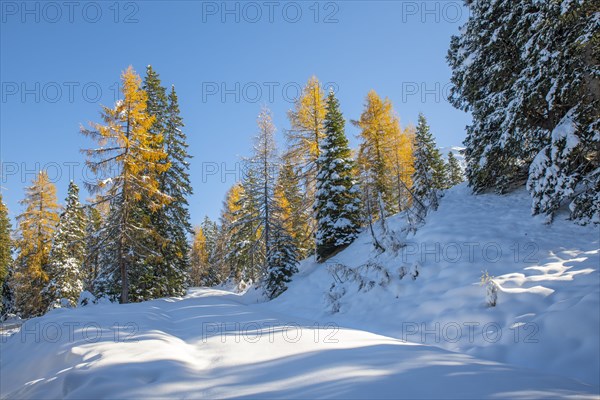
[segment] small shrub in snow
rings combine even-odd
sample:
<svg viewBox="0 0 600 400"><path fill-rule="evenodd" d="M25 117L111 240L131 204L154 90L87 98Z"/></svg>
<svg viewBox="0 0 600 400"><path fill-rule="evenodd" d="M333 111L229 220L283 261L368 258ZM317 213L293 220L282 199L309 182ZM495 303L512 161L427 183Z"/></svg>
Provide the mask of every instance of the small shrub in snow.
<svg viewBox="0 0 600 400"><path fill-rule="evenodd" d="M481 277L481 285L486 287L486 302L489 307L495 307L497 303L497 295L499 287L497 283L493 280L493 276L490 276L486 270Z"/></svg>

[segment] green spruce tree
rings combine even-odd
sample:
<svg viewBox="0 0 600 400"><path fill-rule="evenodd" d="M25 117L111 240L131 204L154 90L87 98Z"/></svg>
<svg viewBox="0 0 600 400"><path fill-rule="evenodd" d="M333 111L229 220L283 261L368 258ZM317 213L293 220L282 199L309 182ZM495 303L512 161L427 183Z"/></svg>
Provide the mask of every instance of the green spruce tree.
<svg viewBox="0 0 600 400"><path fill-rule="evenodd" d="M419 114L418 123L416 130L415 141L414 166L414 172L412 177L413 183L413 192L419 204L434 210L439 206L439 191L446 187L446 171L444 163L440 153L436 146L435 140L423 114ZM420 210L426 213L427 210Z"/></svg>
<svg viewBox="0 0 600 400"><path fill-rule="evenodd" d="M2 196L0 193L0 315L6 312L6 305L10 303L10 290L8 287L9 272L12 264L12 254L11 224L8 214L8 209L2 200Z"/></svg>
<svg viewBox="0 0 600 400"><path fill-rule="evenodd" d="M316 197L314 206L317 222L316 241L317 259L322 261L349 244L355 239L360 229L361 216L360 199L360 194L353 175L354 169L354 164L345 131L345 122L339 107L339 103L333 92L329 92L326 105L326 113L324 122L325 136L321 142L320 155L317 161L317 176Z"/></svg>
<svg viewBox="0 0 600 400"><path fill-rule="evenodd" d="M449 152L448 156L447 167L447 182L448 182L447 186L450 187L454 186L464 181L462 170L459 163L457 159L454 155L453 152Z"/></svg>
<svg viewBox="0 0 600 400"><path fill-rule="evenodd" d="M269 250L267 257L267 271L266 280L264 283L264 291L268 298L272 299L278 296L287 289L287 284L291 281L291 277L298 272L298 258L297 249L292 238L289 233L279 225L272 230L270 241Z"/></svg>
<svg viewBox="0 0 600 400"><path fill-rule="evenodd" d="M49 280L44 290L45 302L50 308L71 307L76 307L78 299L84 287L84 281L83 264L86 257L86 218L84 210L79 200L79 188L74 182L70 182L64 210L60 216L53 242L48 269Z"/></svg>

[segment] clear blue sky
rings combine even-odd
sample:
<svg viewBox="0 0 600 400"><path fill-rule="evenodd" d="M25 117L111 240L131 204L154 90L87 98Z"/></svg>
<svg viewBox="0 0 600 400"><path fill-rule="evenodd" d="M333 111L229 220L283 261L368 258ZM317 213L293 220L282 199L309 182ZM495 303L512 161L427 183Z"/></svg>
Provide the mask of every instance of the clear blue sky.
<svg viewBox="0 0 600 400"><path fill-rule="evenodd" d="M469 115L455 109L445 100L450 74L445 58L450 38L468 16L460 1L397 1L279 2L123 1L74 2L71 6L63 2L3 1L0 31L0 79L2 83L0 126L0 157L3 164L2 193L13 217L23 210L18 202L23 196L23 190L39 167L47 167L58 188L59 201L63 202L70 175L80 184L87 174L79 150L92 144L79 134L79 126L98 119L101 104L112 105L117 81L122 70L131 64L143 76L146 65L152 64L166 86L176 85L192 156L191 177L195 192L190 202L193 224L199 223L205 214L217 218L226 189L236 181L235 169L240 157L249 153L257 115L262 104L272 109L280 138L289 126L286 116L297 90L313 73L323 82L334 82L346 120L359 118L367 91L372 89L391 99L403 125L416 122L420 110L426 115L440 146L460 145L464 138L464 128L470 119ZM356 129L348 123L347 132L353 145L357 144ZM82 189L83 199L89 195Z"/></svg>

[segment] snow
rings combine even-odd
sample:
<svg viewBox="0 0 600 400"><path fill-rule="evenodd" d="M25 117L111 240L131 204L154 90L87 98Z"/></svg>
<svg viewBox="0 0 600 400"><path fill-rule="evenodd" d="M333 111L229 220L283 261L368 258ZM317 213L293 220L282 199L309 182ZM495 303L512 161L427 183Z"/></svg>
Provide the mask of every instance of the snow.
<svg viewBox="0 0 600 400"><path fill-rule="evenodd" d="M369 234L364 232L352 245L329 261L329 265L340 264L358 271L369 263L384 266L391 278L387 283L379 284L381 274L363 273L361 279L377 283L367 291L353 280L340 284L325 265L305 260L299 267L300 273L289 285L288 291L267 306L281 312L293 309L296 314L319 320L327 319L343 326L368 330L377 334L429 344L478 357L579 379L598 387L600 383L600 249L600 227L580 226L566 220L567 215L557 214L553 225L546 225L543 217L530 217L529 194L523 189L506 196L491 194L471 195L465 183L449 190L441 200L439 210L427 216L427 223L408 239L406 247L397 255L384 253L375 257ZM486 307L486 288L479 283L486 271L499 287L497 307ZM399 216L388 220L389 229L399 232L404 222ZM415 280L400 275L418 266L419 274ZM500 331L498 338L484 333L487 328ZM459 325L462 332L455 341L451 331ZM469 336L471 323L476 325L473 338Z"/></svg>
<svg viewBox="0 0 600 400"><path fill-rule="evenodd" d="M457 160L462 169L465 170L466 165L466 161L462 151L466 150L465 149L464 147L456 146L446 146L448 147L443 147L439 148L440 153L444 161L447 162L448 156L449 153L452 152L454 156Z"/></svg>
<svg viewBox="0 0 600 400"><path fill-rule="evenodd" d="M0 398L8 398L310 398L557 398L599 398L599 228L574 225L559 214L551 226L529 214L529 196L523 189L509 196L487 195L473 196L464 183L445 193L437 212L429 213L426 225L407 238L405 248L376 255L368 232L324 265L305 259L285 294L268 303L258 290L251 288L243 295L217 289L193 288L185 298L170 298L129 305L102 304L70 309L56 309L44 316L26 321L18 332L0 337ZM479 283L485 271L499 288L496 307L486 307L486 288ZM389 219L388 229L399 233L404 223L401 215ZM358 285L360 278L372 284ZM332 298L339 310L333 313Z"/></svg>
<svg viewBox="0 0 600 400"><path fill-rule="evenodd" d="M429 346L410 343L360 330L344 328L272 312L267 305L245 305L241 296L213 289L193 289L185 299L166 299L124 306L106 305L54 311L44 317L28 320L21 330L2 345L1 397L14 398L222 398L236 397L347 398L437 398L451 395L466 398L503 397L560 397L589 395L595 392L593 387L565 378L513 367Z"/></svg>

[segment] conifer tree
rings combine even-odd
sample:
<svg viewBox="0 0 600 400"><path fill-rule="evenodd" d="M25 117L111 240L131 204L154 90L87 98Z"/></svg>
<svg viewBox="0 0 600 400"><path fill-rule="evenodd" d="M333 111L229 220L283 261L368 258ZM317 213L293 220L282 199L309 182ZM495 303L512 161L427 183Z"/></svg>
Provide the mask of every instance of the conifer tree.
<svg viewBox="0 0 600 400"><path fill-rule="evenodd" d="M100 234L103 223L103 216L98 207L91 205L86 205L84 209L86 225L85 228L85 252L86 256L83 262L82 269L82 273L84 281L84 290L93 291L93 283L98 277L101 268L100 261L100 254L101 249L100 242L101 238Z"/></svg>
<svg viewBox="0 0 600 400"><path fill-rule="evenodd" d="M262 226L264 215L261 211L261 186L257 177L255 169L249 168L246 173L240 185L239 197L232 215L233 220L230 226L230 244L226 257L227 262L231 270L231 278L238 283L256 282L262 277L263 269L265 263L264 230Z"/></svg>
<svg viewBox="0 0 600 400"><path fill-rule="evenodd" d="M383 220L386 216L394 211L396 202L394 198L393 190L395 186L390 162L393 158L393 138L400 134L400 128L399 121L393 110L392 105L389 99L382 100L372 89L367 95L365 108L358 121L352 122L361 129L360 136L362 140L359 148L358 161L362 184L362 192L370 198L364 200L366 208L370 210L369 217L375 219L379 218Z"/></svg>
<svg viewBox="0 0 600 400"><path fill-rule="evenodd" d="M317 259L322 261L349 244L355 239L360 229L361 216L360 199L359 191L354 179L354 165L350 148L345 133L345 122L334 94L330 92L327 101L327 110L324 123L326 135L321 142L320 156L317 162L318 166L315 207L317 222L316 241Z"/></svg>
<svg viewBox="0 0 600 400"><path fill-rule="evenodd" d="M224 200L220 218L220 225L219 234L217 239L216 252L216 257L218 261L220 270L226 279L236 279L236 274L235 255L233 249L236 245L231 238L236 234L237 228L234 224L236 216L239 213L243 189L241 183L236 183L228 190Z"/></svg>
<svg viewBox="0 0 600 400"><path fill-rule="evenodd" d="M20 203L25 206L25 211L17 217L18 225L17 239L16 243L17 257L15 261L15 305L19 313L25 317L31 317L43 314L47 307L42 296L42 291L48 280L48 267L53 237L59 218L59 206L56 199L56 189L45 171L41 171L33 181L31 186L26 188L26 196Z"/></svg>
<svg viewBox="0 0 600 400"><path fill-rule="evenodd" d="M391 191L396 203L396 211L400 212L410 207L413 201L412 196L412 175L414 172L414 151L415 129L413 126L409 126L401 131L399 130L392 135L390 139L390 145L389 166L393 183Z"/></svg>
<svg viewBox="0 0 600 400"><path fill-rule="evenodd" d="M189 278L191 286L197 287L199 286L203 286L205 281L206 271L208 267L208 262L209 258L206 243L206 238L202 226L196 227L193 241L190 252L190 267Z"/></svg>
<svg viewBox="0 0 600 400"><path fill-rule="evenodd" d="M569 203L572 218L581 222L600 221L600 210L595 206L600 198L599 146L600 106L599 86L600 32L597 19L598 7L595 1L556 1L538 2L522 0L513 2L485 2L467 1L470 17L458 36L452 38L448 58L452 71L453 88L450 99L454 106L472 112L473 122L467 129L465 157L467 162L466 175L474 191L481 192L490 188L503 193L526 182L532 197L532 212L547 214L549 218L563 205Z"/></svg>
<svg viewBox="0 0 600 400"><path fill-rule="evenodd" d="M290 121L291 127L286 133L288 144L288 157L302 172L309 182L314 182L316 178L317 168L316 164L320 151L320 141L325 137L324 120L326 111L325 96L317 78L314 76L309 79L300 96L297 100L292 111L287 114Z"/></svg>
<svg viewBox="0 0 600 400"><path fill-rule="evenodd" d="M282 165L279 171L277 182L278 197L282 199L281 203L284 209L282 218L287 227L287 232L291 235L298 252L298 257L301 259L308 257L312 252L315 244L311 226L312 214L312 210L305 209L306 197L303 192L303 187L298 169L294 167L288 156L284 155L282 161Z"/></svg>
<svg viewBox="0 0 600 400"><path fill-rule="evenodd" d="M141 235L153 236L158 234L150 226L147 216L140 212L142 202L154 213L173 199L160 191L160 183L157 178L170 167L163 162L167 156L159 145L163 140L163 136L149 132L156 118L147 113L147 93L141 89L141 79L130 66L122 75L122 86L123 100L118 101L114 108L103 107L102 117L105 124L93 123L91 129L82 129L82 133L92 138L100 144L100 148L85 150L89 158L87 164L96 175L113 173L111 177L98 176L97 181L88 185L91 191L98 194L98 201L110 204L110 210L103 226L101 244L103 250L101 255L102 269L95 283L97 294L115 298L119 296L122 303L129 302L130 278L141 277L140 270L144 265L144 258L157 253L155 249L148 248L145 243L138 240Z"/></svg>
<svg viewBox="0 0 600 400"><path fill-rule="evenodd" d="M163 150L167 156L159 163L169 167L156 178L159 183L159 190L170 198L170 202L156 210L152 210L143 198L139 212L148 220L148 224L155 235L140 238L140 241L147 241L146 247L154 250L152 254L145 259L137 287L137 295L139 300L159 297L184 295L188 277L190 249L187 236L192 230L189 218L187 196L192 193L188 172L189 166L187 150L186 137L182 131L183 123L180 115L177 96L173 86L168 96L166 90L162 85L158 74L153 70L152 66L148 66L142 88L147 92L147 113L155 118L148 132L164 139L155 143L159 150Z"/></svg>
<svg viewBox="0 0 600 400"><path fill-rule="evenodd" d="M44 289L45 302L50 308L69 307L75 307L84 286L83 264L86 257L86 221L84 209L79 200L79 188L74 182L70 182L64 209L60 216L54 237L48 267L48 273L49 281Z"/></svg>
<svg viewBox="0 0 600 400"><path fill-rule="evenodd" d="M218 243L219 227L217 223L213 221L206 215L201 225L201 227L205 237L205 244L207 256L207 271L205 281L205 286L215 286L221 283L225 279L222 275L222 269L217 256L218 249L217 248Z"/></svg>
<svg viewBox="0 0 600 400"><path fill-rule="evenodd" d="M217 245L219 230L218 225L206 216L200 226L196 227L194 239L192 244L190 260L190 282L195 286L214 286L220 284L223 279L220 262L217 257Z"/></svg>
<svg viewBox="0 0 600 400"><path fill-rule="evenodd" d="M161 246L160 257L157 261L154 279L165 282L157 296L175 296L184 294L189 266L189 244L186 236L192 232L187 197L192 194L192 189L189 176L189 156L187 151L186 134L182 131L183 123L180 113L177 95L173 86L167 98L164 125L164 150L167 156L165 161L170 167L159 177L159 188L161 192L169 196L171 201L151 215L152 224L160 237L167 241Z"/></svg>
<svg viewBox="0 0 600 400"><path fill-rule="evenodd" d="M448 187L451 187L463 182L464 178L463 177L463 173L458 161L454 155L453 152L449 152L448 157L447 167L447 171Z"/></svg>
<svg viewBox="0 0 600 400"><path fill-rule="evenodd" d="M294 105L294 109L288 112L288 116L290 123L290 129L286 131L288 146L287 151L284 157L291 165L300 182L303 194L303 201L299 212L305 215L306 223L302 226L296 226L303 229L301 233L295 235L300 238L302 247L309 246L304 252L308 254L314 250L315 246L312 239L316 226L316 221L312 213L316 187L317 161L320 154L320 142L325 137L324 122L326 110L326 97L317 78L313 76L308 81ZM304 241L303 238L310 238L310 241Z"/></svg>
<svg viewBox="0 0 600 400"><path fill-rule="evenodd" d="M0 193L0 316L6 311L4 305L5 303L9 303L9 298L10 291L8 288L8 283L9 273L12 262L12 250L11 225L6 205L2 202L2 196Z"/></svg>
<svg viewBox="0 0 600 400"><path fill-rule="evenodd" d="M436 210L439 203L438 201L439 191L444 189L446 185L445 166L432 134L425 118L423 114L419 114L418 123L416 128L415 145L413 184L413 192L418 200L420 205Z"/></svg>
<svg viewBox="0 0 600 400"><path fill-rule="evenodd" d="M287 231L277 224L272 233L270 240L269 251L266 258L267 268L266 280L264 286L265 293L270 300L277 297L287 289L287 284L291 281L291 277L298 272L298 263L297 250L292 238Z"/></svg>
<svg viewBox="0 0 600 400"><path fill-rule="evenodd" d="M274 220L276 174L278 165L277 151L274 136L275 130L270 111L265 108L260 113L257 120L258 132L254 139L254 147L253 154L247 161L246 173L241 183L242 189L239 202L239 211L234 216L235 220L232 225L234 232L231 238L234 243L233 254L235 274L238 282L251 280L255 282L263 278L266 272L266 255L270 254L271 236Z"/></svg>

